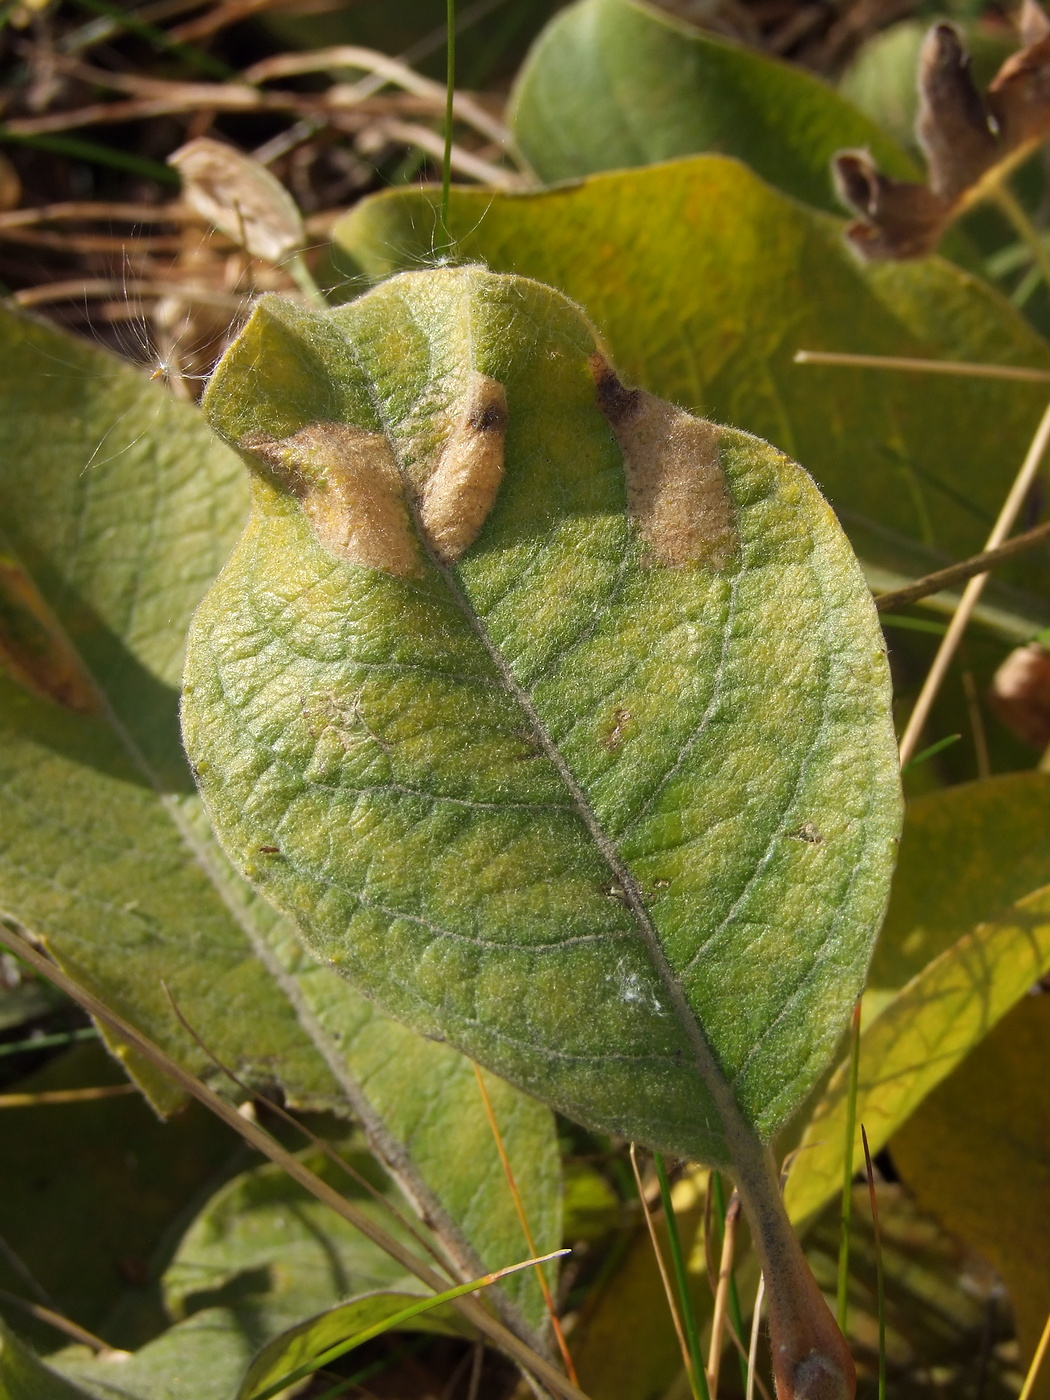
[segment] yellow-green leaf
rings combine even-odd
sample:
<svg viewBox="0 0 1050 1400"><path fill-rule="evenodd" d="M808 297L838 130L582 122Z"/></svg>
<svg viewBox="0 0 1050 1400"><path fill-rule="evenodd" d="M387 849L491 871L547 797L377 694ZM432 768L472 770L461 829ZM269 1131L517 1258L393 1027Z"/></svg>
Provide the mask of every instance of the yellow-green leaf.
<svg viewBox="0 0 1050 1400"><path fill-rule="evenodd" d="M925 1098L983 1038L1050 965L1050 777L1037 773L1020 773L950 789L918 799L909 808L889 913L874 957L865 1001L860 1053L855 1162L860 1160L860 1124L865 1126L873 1152L883 1146ZM787 1188L787 1205L794 1219L805 1219L840 1188L850 1065L842 1061L812 1113Z"/></svg>
<svg viewBox="0 0 1050 1400"><path fill-rule="evenodd" d="M1050 1219L1046 1210L1050 1189L1050 998L1044 995L1023 999L964 1063L932 1093L904 1127L891 1140L892 1157L908 1187L926 1209L990 1260L1009 1290L1020 1344L1022 1369L1027 1371L1050 1311ZM1050 1372L1043 1369L1033 1394L1043 1400L1050 1395Z"/></svg>
<svg viewBox="0 0 1050 1400"><path fill-rule="evenodd" d="M981 549L1046 403L1044 386L794 364L797 349L829 350L1022 364L1050 370L1050 346L987 285L942 260L860 267L842 243L840 223L783 196L736 162L711 154L648 168L593 176L570 188L519 195L453 190L449 228L459 256L555 285L579 303L598 327L626 379L666 398L764 437L805 465L828 496L865 565L879 566L879 586L890 587L889 574L915 576ZM431 262L437 195L432 190L391 191L360 203L335 230L336 241L370 277ZM1049 613L1050 558L1032 554L1000 576L1033 591L1023 598L986 595L1006 612L1024 615L1029 636Z"/></svg>

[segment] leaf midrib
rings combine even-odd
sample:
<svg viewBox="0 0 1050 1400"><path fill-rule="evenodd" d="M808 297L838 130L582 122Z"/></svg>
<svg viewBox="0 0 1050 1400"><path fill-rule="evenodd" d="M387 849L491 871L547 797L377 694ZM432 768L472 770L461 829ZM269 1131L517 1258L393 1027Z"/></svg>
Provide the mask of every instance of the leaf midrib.
<svg viewBox="0 0 1050 1400"><path fill-rule="evenodd" d="M485 651L505 689L525 716L538 746L556 770L595 847L621 889L639 935L693 1053L696 1070L712 1096L733 1162L749 1175L765 1176L764 1150L756 1132L745 1117L716 1058L705 1031L671 967L636 880L611 837L605 832L587 797L532 702L478 616L452 568L437 557L424 530L417 503L401 459L396 432L369 368L362 362L356 344L344 330L345 344L367 387L372 409L397 461L404 486L405 501L426 559L445 584L453 602ZM468 363L474 366L473 301L469 283L461 297ZM406 313L414 318L413 310L405 304Z"/></svg>

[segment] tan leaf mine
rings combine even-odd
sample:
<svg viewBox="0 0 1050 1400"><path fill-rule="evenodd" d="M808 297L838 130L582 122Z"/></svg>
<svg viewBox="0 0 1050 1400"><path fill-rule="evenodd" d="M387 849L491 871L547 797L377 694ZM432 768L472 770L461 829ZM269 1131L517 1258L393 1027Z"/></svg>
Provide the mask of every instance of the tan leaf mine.
<svg viewBox="0 0 1050 1400"><path fill-rule="evenodd" d="M333 555L357 566L379 569L398 576L419 575L422 565L420 550L411 523L394 454L386 435L333 422L308 425L282 441L257 435L241 440L240 447L265 462L280 485L293 494L300 502L321 544Z"/></svg>
<svg viewBox="0 0 1050 1400"><path fill-rule="evenodd" d="M15 560L0 555L0 666L12 679L34 695L81 714L98 714L102 708L99 692L62 628L32 580Z"/></svg>
<svg viewBox="0 0 1050 1400"><path fill-rule="evenodd" d="M589 361L600 408L608 420L624 453L629 512L657 564L674 567L698 563L717 569L728 563L736 544L734 509L719 458L720 428L644 391L626 389L602 355L594 354Z"/></svg>
<svg viewBox="0 0 1050 1400"><path fill-rule="evenodd" d="M438 558L445 563L455 562L476 539L494 503L504 472L504 452L507 423L506 395L502 384L484 374L472 373L451 432L432 471L428 474L422 489L419 509L421 528Z"/></svg>

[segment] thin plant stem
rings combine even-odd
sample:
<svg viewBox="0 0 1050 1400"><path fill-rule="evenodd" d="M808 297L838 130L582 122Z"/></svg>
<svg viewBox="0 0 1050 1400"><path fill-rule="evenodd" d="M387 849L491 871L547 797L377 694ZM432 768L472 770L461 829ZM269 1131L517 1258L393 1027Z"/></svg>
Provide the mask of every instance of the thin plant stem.
<svg viewBox="0 0 1050 1400"><path fill-rule="evenodd" d="M1039 1374L1041 1366L1050 1347L1050 1315L1048 1318L1028 1372L1018 1400L1029 1400Z"/></svg>
<svg viewBox="0 0 1050 1400"><path fill-rule="evenodd" d="M266 1100L267 1111L276 1115L292 1128L302 1134L313 1147L324 1155L362 1189L408 1233L449 1277L454 1282L465 1281L453 1273L449 1263L394 1204L389 1198L339 1154L331 1144L314 1133L281 1105L271 1100ZM162 979L161 984L173 1012L182 1027L208 1058L245 1096L244 1103L254 1105L256 1097L249 1085L222 1061L186 1017L166 982Z"/></svg>
<svg viewBox="0 0 1050 1400"><path fill-rule="evenodd" d="M288 259L286 267L307 302L313 309L322 310L327 309L327 302L320 288L312 274L301 251L295 253Z"/></svg>
<svg viewBox="0 0 1050 1400"><path fill-rule="evenodd" d="M694 1400L707 1400L706 1393L699 1390L699 1385L706 1382L698 1379L704 1375L702 1365L698 1372L694 1369L670 1278L659 1242L655 1226L645 1193L637 1158L636 1145L632 1142L630 1146L630 1158L638 1193L672 1320Z"/></svg>
<svg viewBox="0 0 1050 1400"><path fill-rule="evenodd" d="M852 1184L860 1051L861 1001L858 997L852 1017L850 1054L850 1084L847 1105L840 1229L837 1288L837 1319L840 1330L845 1333L847 1321L848 1302L849 1237L852 1202Z"/></svg>
<svg viewBox="0 0 1050 1400"><path fill-rule="evenodd" d="M990 191L990 198L1000 209L1012 225L1030 251L1035 265L1039 270L1043 281L1050 289L1050 254L1039 232L1032 223L1026 211L1005 183L997 183Z"/></svg>
<svg viewBox="0 0 1050 1400"><path fill-rule="evenodd" d="M33 1051L84 1040L97 1038L99 1032L93 1027L86 1027L69 1032L64 1032L30 1038L17 1042L0 1045L0 1057Z"/></svg>
<svg viewBox="0 0 1050 1400"><path fill-rule="evenodd" d="M765 1280L763 1274L759 1280L755 1300L748 1356L748 1366L746 1388L746 1400L754 1400L754 1392L756 1377L758 1344L761 1327L761 1315L765 1291Z"/></svg>
<svg viewBox="0 0 1050 1400"><path fill-rule="evenodd" d="M742 1312L735 1274L730 1271L728 1292L729 1314L733 1339L737 1350L742 1384L746 1386L747 1374L747 1353L744 1341L744 1329ZM710 1181L716 1210L720 1219L724 1222L726 1215L726 1208L722 1178L720 1172L712 1171Z"/></svg>
<svg viewBox="0 0 1050 1400"><path fill-rule="evenodd" d="M975 757L978 779L983 780L990 776L991 769L986 735L976 683L972 671L968 670L962 674L962 683L974 745Z"/></svg>
<svg viewBox="0 0 1050 1400"><path fill-rule="evenodd" d="M523 1202L481 1071L477 1063L472 1064L487 1118L529 1253L535 1258L538 1254ZM552 1328L568 1375L573 1384L579 1385L578 1378L570 1351L557 1313L552 1295L541 1265L536 1264L536 1272Z"/></svg>
<svg viewBox="0 0 1050 1400"><path fill-rule="evenodd" d="M455 83L455 0L447 0L446 23L446 51L447 55L446 96L444 123L444 146L440 213L442 230L448 247L451 247L451 235L449 229Z"/></svg>
<svg viewBox="0 0 1050 1400"><path fill-rule="evenodd" d="M76 1323L49 1307L34 1303L0 1288L0 1299L21 1309L33 1317L100 1355L112 1354L114 1350L103 1340Z"/></svg>
<svg viewBox="0 0 1050 1400"><path fill-rule="evenodd" d="M1050 383L1050 370L1031 367L988 364L969 362L842 352L798 350L793 357L795 363L860 368L868 368L907 372L934 373L958 376L1008 380L1013 381Z"/></svg>
<svg viewBox="0 0 1050 1400"><path fill-rule="evenodd" d="M0 1094L0 1109L66 1104L93 1101L132 1094L137 1092L136 1086L130 1083L116 1085L26 1093Z"/></svg>
<svg viewBox="0 0 1050 1400"><path fill-rule="evenodd" d="M875 1251L878 1334L878 1400L885 1400L886 1392L885 1297L882 1245L873 1168L866 1131L862 1123L861 1130L872 1215Z"/></svg>
<svg viewBox="0 0 1050 1400"><path fill-rule="evenodd" d="M707 1375L709 1391L712 1396L717 1396L725 1324L728 1307L729 1286L732 1279L736 1231L741 1205L739 1195L734 1191L724 1217L722 1249L712 1323Z"/></svg>
<svg viewBox="0 0 1050 1400"><path fill-rule="evenodd" d="M199 1101L253 1147L284 1170L286 1174L424 1283L434 1293L446 1293L446 1281L365 1213L313 1172L295 1155L182 1066L99 997L55 965L14 929L0 922L0 943L27 963L106 1026L188 1094ZM453 1299L453 1306L486 1337L563 1400L587 1400L583 1393L546 1360L495 1319L476 1299L466 1296Z"/></svg>
<svg viewBox="0 0 1050 1400"><path fill-rule="evenodd" d="M962 582L1036 546L1050 541L1050 522L1045 522L996 547L924 576L903 587L876 595L874 599L876 608L880 613L912 603L934 594L954 584Z"/></svg>
<svg viewBox="0 0 1050 1400"><path fill-rule="evenodd" d="M688 1277L665 1163L661 1154L654 1153L654 1161L668 1234L669 1245L680 1303L683 1326L689 1353L693 1375L697 1377L697 1386L704 1400L709 1400L698 1330L689 1290Z"/></svg>
<svg viewBox="0 0 1050 1400"><path fill-rule="evenodd" d="M901 740L899 759L903 768L914 752L937 694L989 576L983 573L970 579L964 591L917 699ZM1013 525L1038 471L1050 440L1050 404L1044 412L1025 457L986 543L986 549L994 549L1004 541Z"/></svg>

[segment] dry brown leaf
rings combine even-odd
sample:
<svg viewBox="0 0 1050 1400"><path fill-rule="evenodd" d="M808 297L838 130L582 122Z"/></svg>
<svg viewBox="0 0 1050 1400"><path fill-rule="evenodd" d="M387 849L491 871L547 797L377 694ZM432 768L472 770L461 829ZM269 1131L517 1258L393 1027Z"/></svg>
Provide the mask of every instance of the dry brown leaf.
<svg viewBox="0 0 1050 1400"><path fill-rule="evenodd" d="M983 98L974 84L964 41L952 23L937 22L928 34L921 49L918 70L920 105L915 131L927 161L927 183L901 181L881 174L867 151L843 151L834 156L833 171L839 198L861 217L847 228L847 239L866 260L916 258L932 253L953 219L988 193L1023 158L1050 135L1050 21L1035 0L1025 0L1019 23L1024 47L1004 62Z"/></svg>

